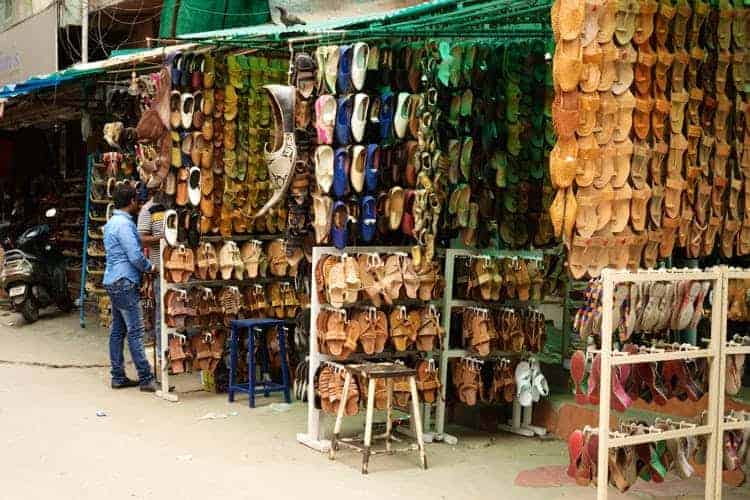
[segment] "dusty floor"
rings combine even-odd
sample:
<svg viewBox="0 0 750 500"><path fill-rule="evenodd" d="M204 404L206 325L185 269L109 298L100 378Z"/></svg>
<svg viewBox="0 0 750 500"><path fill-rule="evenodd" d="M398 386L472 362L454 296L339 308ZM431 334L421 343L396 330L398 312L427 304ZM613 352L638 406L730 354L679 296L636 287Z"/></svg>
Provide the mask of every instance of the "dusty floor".
<svg viewBox="0 0 750 500"><path fill-rule="evenodd" d="M225 397L201 392L185 393L180 403L168 403L134 389L114 391L109 388L105 332L94 326L81 330L74 316L47 316L32 326L23 325L23 320L11 313L0 318L0 499L175 498L372 498L523 499L595 498L595 490L573 486L530 488L513 485L519 472L541 466L566 463L565 443L498 435L461 436L458 445L428 444L429 471L419 470L414 455L372 458L369 476L360 476L358 456L344 450L335 463L296 442L295 434L305 426L305 406L296 402L290 411L276 413L268 406L250 410L243 402L228 404ZM701 498L699 481L686 488L671 488L668 495L656 494L659 498L674 497L679 491ZM200 420L209 412L228 414L226 419ZM179 389L196 383L195 377L179 382ZM653 498L653 494L638 492L627 498ZM747 489L724 498L747 498ZM96 417L97 410L106 411L106 417ZM611 490L610 498L624 498Z"/></svg>

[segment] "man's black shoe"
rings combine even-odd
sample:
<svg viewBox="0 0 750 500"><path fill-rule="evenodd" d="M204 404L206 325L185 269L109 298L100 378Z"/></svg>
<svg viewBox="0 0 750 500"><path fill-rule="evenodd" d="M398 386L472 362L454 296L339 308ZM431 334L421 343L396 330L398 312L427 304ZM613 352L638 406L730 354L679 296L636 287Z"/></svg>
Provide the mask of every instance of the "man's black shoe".
<svg viewBox="0 0 750 500"><path fill-rule="evenodd" d="M129 388L139 386L139 382L129 379L126 378L124 382L118 382L112 381L111 384L112 389L118 389Z"/></svg>
<svg viewBox="0 0 750 500"><path fill-rule="evenodd" d="M145 384L140 384L140 390L143 392L148 392L153 393L160 389L160 385L154 380L151 381Z"/></svg>

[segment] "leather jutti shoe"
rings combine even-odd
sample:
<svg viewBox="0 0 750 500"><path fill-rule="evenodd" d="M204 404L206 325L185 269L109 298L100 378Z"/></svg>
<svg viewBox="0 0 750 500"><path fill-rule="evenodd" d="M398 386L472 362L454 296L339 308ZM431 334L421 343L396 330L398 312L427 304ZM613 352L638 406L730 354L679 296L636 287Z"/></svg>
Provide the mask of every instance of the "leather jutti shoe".
<svg viewBox="0 0 750 500"><path fill-rule="evenodd" d="M274 124L272 148L270 152L268 146L264 151L264 158L267 162L270 187L272 191L271 198L254 214L254 219L262 217L282 200L290 184L297 153L297 149L295 141L294 124L295 88L290 86L276 85L265 85L264 88L267 92L271 107Z"/></svg>
<svg viewBox="0 0 750 500"><path fill-rule="evenodd" d="M317 132L318 144L333 144L334 130L337 112L337 103L335 98L330 95L322 95L315 101L315 113L316 115L315 124Z"/></svg>

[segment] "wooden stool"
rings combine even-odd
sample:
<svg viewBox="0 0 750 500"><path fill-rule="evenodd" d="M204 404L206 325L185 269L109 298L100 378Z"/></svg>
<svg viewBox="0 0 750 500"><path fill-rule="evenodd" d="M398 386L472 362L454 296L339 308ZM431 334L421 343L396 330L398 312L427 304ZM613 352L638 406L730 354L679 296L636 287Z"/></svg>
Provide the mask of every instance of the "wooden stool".
<svg viewBox="0 0 750 500"><path fill-rule="evenodd" d="M368 474L369 457L376 454L414 451L414 446L398 449L392 449L391 441L400 442L401 440L392 435L392 423L391 419L393 395L393 379L407 377L410 389L412 410L411 419L415 427L417 446L420 456L421 465L423 469L427 469L427 464L423 438L421 417L419 407L419 400L416 383L416 370L395 363L366 363L353 365L342 365L346 372L342 394L339 406L329 453L329 459L334 460L339 444L346 446L362 453L362 474ZM364 434L364 441L361 437L351 438L339 438L344 414L344 409L347 399L354 374L368 379L366 420ZM373 418L376 387L376 379L386 379L387 392L386 429L385 433L374 437L374 439L385 439L385 451L371 451ZM359 446L354 443L363 441L363 446Z"/></svg>

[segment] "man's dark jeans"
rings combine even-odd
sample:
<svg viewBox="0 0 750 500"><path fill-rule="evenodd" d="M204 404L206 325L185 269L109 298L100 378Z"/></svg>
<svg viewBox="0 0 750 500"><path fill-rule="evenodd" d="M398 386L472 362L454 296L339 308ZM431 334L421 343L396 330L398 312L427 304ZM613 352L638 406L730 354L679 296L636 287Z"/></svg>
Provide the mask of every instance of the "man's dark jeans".
<svg viewBox="0 0 750 500"><path fill-rule="evenodd" d="M112 308L112 321L110 337L110 355L112 383L125 383L126 377L124 365L124 340L127 335L130 354L137 369L140 385L149 384L154 378L151 367L146 357L143 340L144 334L144 327L140 299L139 287L127 279L123 278L105 287L110 297Z"/></svg>

